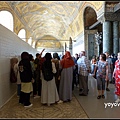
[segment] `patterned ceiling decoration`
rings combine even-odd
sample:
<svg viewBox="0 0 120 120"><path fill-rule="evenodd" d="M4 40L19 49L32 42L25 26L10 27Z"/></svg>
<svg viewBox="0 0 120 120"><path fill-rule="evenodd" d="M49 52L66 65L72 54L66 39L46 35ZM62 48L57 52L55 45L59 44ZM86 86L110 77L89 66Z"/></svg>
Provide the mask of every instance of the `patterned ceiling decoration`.
<svg viewBox="0 0 120 120"><path fill-rule="evenodd" d="M78 1L8 1L9 4L16 13L21 21L23 22L27 29L29 29L31 33L33 39L36 40L40 40L43 36L48 35L52 36L56 38L59 40L63 37L65 32L78 13L78 10L82 2Z"/></svg>

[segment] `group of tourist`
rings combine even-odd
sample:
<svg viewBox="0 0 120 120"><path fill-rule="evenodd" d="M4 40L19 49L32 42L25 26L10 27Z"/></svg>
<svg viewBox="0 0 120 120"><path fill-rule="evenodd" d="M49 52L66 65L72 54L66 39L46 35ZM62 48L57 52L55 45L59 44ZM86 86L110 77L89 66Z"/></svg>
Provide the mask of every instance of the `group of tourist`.
<svg viewBox="0 0 120 120"><path fill-rule="evenodd" d="M22 52L21 56L21 60L14 65L14 70L16 71L16 67L17 65L18 72L15 73L20 73L18 74L17 75L20 81L19 85L20 87L18 92L17 93L17 94L19 98L19 103L24 105L24 107L31 107L32 105L31 101L30 103L30 98L31 94L32 94L34 98L40 98L42 104L47 104L49 107L51 104L58 103L67 102L72 100L72 91L73 73L74 65L75 65L72 57L69 51L68 52L67 50L61 60L59 56L58 57L58 53L54 53L52 58L52 54L47 52L43 58L42 55L42 54L45 49L43 49L41 53L36 53L36 57L35 60L31 53L26 52ZM51 74L54 76L48 81L46 80L44 75L45 75L44 69L48 69L49 68L52 72Z"/></svg>
<svg viewBox="0 0 120 120"><path fill-rule="evenodd" d="M119 97L118 98L115 102L120 102L120 93L119 76L120 72L119 71L120 67L119 62L120 64L120 53L118 53L118 55L117 60L114 60L114 64L111 58L109 57L109 53L107 52L100 54L99 58L97 61L96 56L93 56L92 60L87 59L86 54L85 56L85 51L81 51L79 54L75 54L75 57L72 57L70 52L66 51L64 55L60 58L57 53L53 53L53 57L52 54L48 52L42 58L42 53L43 53L45 49L43 49L41 53L36 53L36 58L34 59L33 55L27 52L22 52L21 56L21 60L16 62L14 66L14 70L16 74L18 80L17 83L17 94L19 98L19 103L24 105L24 107L31 107L32 103L30 102L30 98L31 94L32 94L34 98L40 98L42 104L46 104L49 106L52 104L66 102L70 102L72 99L72 92L74 89L74 85L79 85L79 95L82 96L87 96L89 91L88 86L88 77L90 73L91 73L93 77L97 80L97 86L98 94L97 99L104 98L105 98L104 91L110 91L109 87L108 89L109 82L113 81L114 78L115 80L116 90L115 94ZM51 73L52 76L49 78L45 78L45 69L50 69Z"/></svg>
<svg viewBox="0 0 120 120"><path fill-rule="evenodd" d="M109 83L111 83L115 84L115 93L118 97L118 99L114 102L120 102L120 86L119 81L120 83L120 77L119 79L120 71L119 73L120 69L119 65L120 61L120 54L119 52L116 58L115 54L110 55L108 52L104 52L106 53L101 53L98 60L97 60L95 56L93 58L91 61L91 72L93 75L93 76L97 81L97 86L98 94L97 99L104 98L105 98L104 91L107 90L105 91L109 91L111 90L107 87L109 87Z"/></svg>
<svg viewBox="0 0 120 120"><path fill-rule="evenodd" d="M111 83L115 84L115 93L118 97L118 99L114 102L120 102L120 70L120 52L116 58L115 54L110 55L108 52L102 53L101 53L99 57L93 56L92 60L91 61L87 59L87 57L85 55L85 51L81 51L81 54L80 52L79 57L76 62L77 64L76 63L78 70L79 86L80 96L87 96L88 94L89 89L88 88L88 76L89 74L96 79L97 83L97 87L98 93L97 99L104 98L105 98L104 91L110 91L109 87L109 83Z"/></svg>

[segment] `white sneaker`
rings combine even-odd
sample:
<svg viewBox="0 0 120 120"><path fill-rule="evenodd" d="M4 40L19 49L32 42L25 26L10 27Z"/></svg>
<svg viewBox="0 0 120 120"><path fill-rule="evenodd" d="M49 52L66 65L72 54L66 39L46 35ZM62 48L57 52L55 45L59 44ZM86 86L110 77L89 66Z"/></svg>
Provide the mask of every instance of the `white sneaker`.
<svg viewBox="0 0 120 120"><path fill-rule="evenodd" d="M62 102L64 101L60 100L56 103L64 103Z"/></svg>
<svg viewBox="0 0 120 120"><path fill-rule="evenodd" d="M26 108L28 108L34 105L32 104L31 104L27 106L23 106Z"/></svg>
<svg viewBox="0 0 120 120"><path fill-rule="evenodd" d="M41 97L39 96L34 96L34 99L39 98Z"/></svg>
<svg viewBox="0 0 120 120"><path fill-rule="evenodd" d="M114 102L119 103L120 101L120 99L119 98Z"/></svg>

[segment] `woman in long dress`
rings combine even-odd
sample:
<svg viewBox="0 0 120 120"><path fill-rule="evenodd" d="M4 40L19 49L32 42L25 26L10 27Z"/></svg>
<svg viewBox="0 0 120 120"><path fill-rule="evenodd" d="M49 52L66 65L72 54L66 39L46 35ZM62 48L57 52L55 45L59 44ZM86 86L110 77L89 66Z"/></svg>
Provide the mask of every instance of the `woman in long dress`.
<svg viewBox="0 0 120 120"><path fill-rule="evenodd" d="M51 106L49 105L55 103L59 101L59 97L55 81L55 77L53 75L53 79L49 80L51 81L47 81L44 79L43 72L41 75L42 80L42 84L41 99L41 103L44 104L48 104L46 105ZM51 71L54 73L56 73L55 63L51 62L52 57L51 54L52 53L46 53L45 56L45 60L43 64L42 63L42 68L43 70L43 65L44 64L46 68L51 68Z"/></svg>
<svg viewBox="0 0 120 120"><path fill-rule="evenodd" d="M66 51L66 52L63 59L61 60L60 61L60 66L62 69L60 83L59 90L59 94L60 100L64 101L65 102L73 100L72 99L72 88L73 74L74 65L75 65L72 57L71 56L70 52L68 51Z"/></svg>
<svg viewBox="0 0 120 120"><path fill-rule="evenodd" d="M116 103L120 102L120 51L118 54L118 60L115 61L115 66L113 74L113 78L115 78L115 86L116 90L115 88L115 93L117 96L117 100L114 102L118 102Z"/></svg>

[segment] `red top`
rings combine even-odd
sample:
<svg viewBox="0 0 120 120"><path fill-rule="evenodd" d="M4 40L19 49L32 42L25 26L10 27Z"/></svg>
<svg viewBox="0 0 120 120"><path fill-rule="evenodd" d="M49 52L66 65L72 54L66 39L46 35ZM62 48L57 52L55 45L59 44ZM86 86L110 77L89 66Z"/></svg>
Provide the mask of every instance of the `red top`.
<svg viewBox="0 0 120 120"><path fill-rule="evenodd" d="M119 96L120 96L120 61L118 60L116 60L115 65L115 70L116 68L115 73L115 87L116 85L115 94Z"/></svg>

